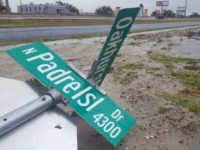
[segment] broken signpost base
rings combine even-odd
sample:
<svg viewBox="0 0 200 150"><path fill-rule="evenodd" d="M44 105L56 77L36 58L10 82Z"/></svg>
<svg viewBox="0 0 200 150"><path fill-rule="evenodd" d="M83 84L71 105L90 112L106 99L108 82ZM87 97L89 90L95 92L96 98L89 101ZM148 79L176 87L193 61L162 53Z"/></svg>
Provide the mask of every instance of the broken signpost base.
<svg viewBox="0 0 200 150"><path fill-rule="evenodd" d="M4 134L13 129L21 124L37 115L46 110L52 106L62 101L62 97L59 92L58 92L54 89L52 89L46 94L35 100L13 111L5 115L0 117L0 136Z"/></svg>

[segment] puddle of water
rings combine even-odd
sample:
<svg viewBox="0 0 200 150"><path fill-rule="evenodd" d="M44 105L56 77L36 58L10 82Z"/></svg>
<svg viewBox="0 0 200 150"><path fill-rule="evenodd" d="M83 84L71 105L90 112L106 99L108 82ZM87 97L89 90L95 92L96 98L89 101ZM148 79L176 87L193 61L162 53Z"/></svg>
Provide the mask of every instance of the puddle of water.
<svg viewBox="0 0 200 150"><path fill-rule="evenodd" d="M175 47L171 50L172 55L175 55L180 57L189 58L200 59L200 40L193 39L189 39L189 40L186 41L188 42L183 42L179 45Z"/></svg>

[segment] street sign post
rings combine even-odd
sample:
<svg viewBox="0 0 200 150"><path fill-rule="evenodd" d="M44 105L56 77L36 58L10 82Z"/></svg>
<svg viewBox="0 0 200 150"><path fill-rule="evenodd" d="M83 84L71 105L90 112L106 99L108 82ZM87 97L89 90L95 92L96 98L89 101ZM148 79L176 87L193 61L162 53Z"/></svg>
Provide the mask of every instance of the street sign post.
<svg viewBox="0 0 200 150"><path fill-rule="evenodd" d="M56 89L69 101L68 104L72 109L84 119L110 142L116 146L128 131L137 121L128 114L107 96L103 94L71 68L69 65L51 50L42 43L32 43L34 44L27 45L9 50L8 54L12 57L27 70L46 87L53 87Z"/></svg>
<svg viewBox="0 0 200 150"><path fill-rule="evenodd" d="M92 81L95 85L99 85L100 86L106 75L119 51L133 23L138 13L140 8L129 8L127 9L123 9L119 11L117 16L112 26L111 30L101 51L99 56L98 57L94 62L88 76L88 79Z"/></svg>

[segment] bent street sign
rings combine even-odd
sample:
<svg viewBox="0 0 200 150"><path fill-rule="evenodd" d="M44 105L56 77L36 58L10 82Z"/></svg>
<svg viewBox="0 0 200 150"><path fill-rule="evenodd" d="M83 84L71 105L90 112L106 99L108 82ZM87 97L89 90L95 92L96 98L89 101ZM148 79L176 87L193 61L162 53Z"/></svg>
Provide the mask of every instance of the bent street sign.
<svg viewBox="0 0 200 150"><path fill-rule="evenodd" d="M112 63L117 55L118 52L121 47L123 42L129 31L137 15L139 10L139 8L127 8L129 9L124 9L120 10L113 24L110 32L108 36L101 52L100 53L99 57L94 62L88 76L88 79L92 81L95 85L99 85L100 86L106 75L112 64Z"/></svg>
<svg viewBox="0 0 200 150"><path fill-rule="evenodd" d="M82 77L69 66L53 51L43 44L41 43L32 43L34 44L27 45L9 50L7 51L9 55L13 58L27 70L44 85L47 87L53 87L59 91L65 98L69 100L69 106L78 114L84 119L94 128L106 138L111 143L116 146L128 131L137 121L133 118L121 108L107 96L104 95L86 80Z"/></svg>

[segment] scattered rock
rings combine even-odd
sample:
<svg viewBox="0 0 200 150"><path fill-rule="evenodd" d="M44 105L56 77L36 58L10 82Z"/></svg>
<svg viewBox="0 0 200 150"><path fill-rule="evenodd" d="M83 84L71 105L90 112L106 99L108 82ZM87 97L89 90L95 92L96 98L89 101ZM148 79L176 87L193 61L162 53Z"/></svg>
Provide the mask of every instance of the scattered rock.
<svg viewBox="0 0 200 150"><path fill-rule="evenodd" d="M152 51L147 51L148 54L152 54L154 52Z"/></svg>
<svg viewBox="0 0 200 150"><path fill-rule="evenodd" d="M183 113L188 113L189 112L189 108L184 108L180 111Z"/></svg>
<svg viewBox="0 0 200 150"><path fill-rule="evenodd" d="M129 150L128 147L125 147L124 150Z"/></svg>
<svg viewBox="0 0 200 150"><path fill-rule="evenodd" d="M183 144L184 142L184 140L177 141L180 143Z"/></svg>

